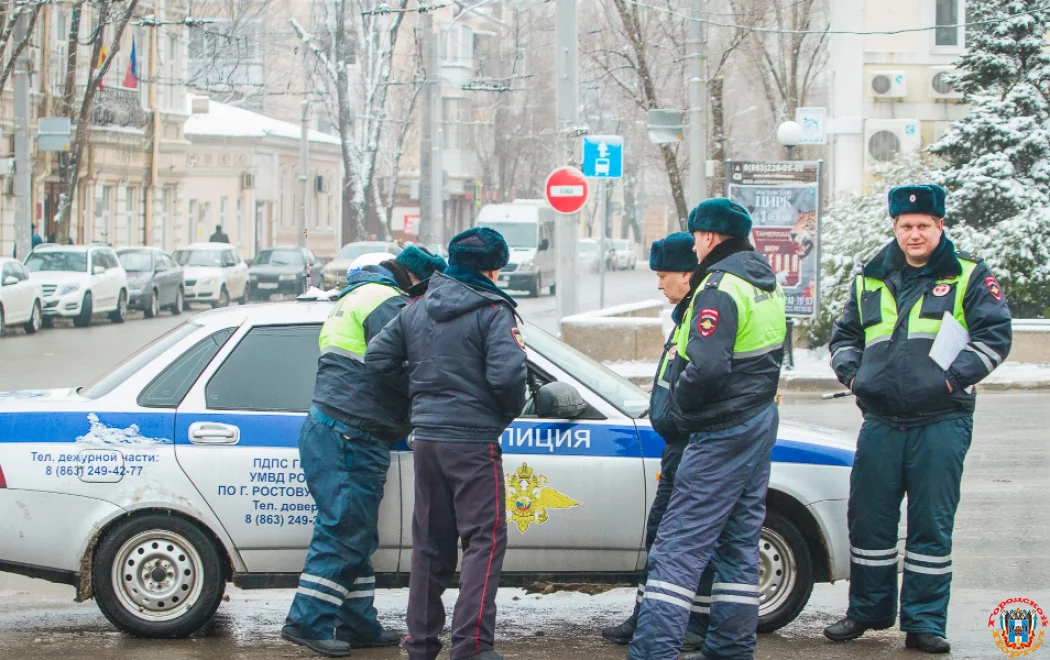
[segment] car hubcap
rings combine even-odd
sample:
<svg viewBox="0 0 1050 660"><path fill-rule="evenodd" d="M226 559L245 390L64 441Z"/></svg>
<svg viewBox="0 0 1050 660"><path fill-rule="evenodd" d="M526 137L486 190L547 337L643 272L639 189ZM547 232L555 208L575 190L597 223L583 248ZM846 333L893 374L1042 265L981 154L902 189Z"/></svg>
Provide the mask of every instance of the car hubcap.
<svg viewBox="0 0 1050 660"><path fill-rule="evenodd" d="M126 317L127 309L127 301L126 297L122 296L119 303L119 314L122 319Z"/></svg>
<svg viewBox="0 0 1050 660"><path fill-rule="evenodd" d="M202 563L199 555L190 543L177 534L163 530L151 530L132 537L120 548L112 572L113 588L121 605L135 616L153 621L167 621L179 617L198 600L203 585Z"/></svg>
<svg viewBox="0 0 1050 660"><path fill-rule="evenodd" d="M154 293L152 297L151 308L151 312L155 317L159 312L159 305L156 293Z"/></svg>
<svg viewBox="0 0 1050 660"><path fill-rule="evenodd" d="M772 613L782 606L790 596L797 580L797 563L789 544L780 534L768 528L762 527L759 548L760 581L759 588L760 601L759 614L763 616Z"/></svg>
<svg viewBox="0 0 1050 660"><path fill-rule="evenodd" d="M34 328L38 330L42 323L41 312L39 307L35 305L33 312L32 324Z"/></svg>

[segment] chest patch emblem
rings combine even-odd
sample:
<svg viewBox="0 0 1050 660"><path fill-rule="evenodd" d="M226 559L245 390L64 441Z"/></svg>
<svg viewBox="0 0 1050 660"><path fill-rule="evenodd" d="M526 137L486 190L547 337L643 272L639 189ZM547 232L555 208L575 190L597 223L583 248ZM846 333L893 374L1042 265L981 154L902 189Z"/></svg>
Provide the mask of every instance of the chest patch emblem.
<svg viewBox="0 0 1050 660"><path fill-rule="evenodd" d="M717 328L719 320L719 312L711 308L703 308L700 313L697 325L697 328L701 336L705 338L713 334Z"/></svg>
<svg viewBox="0 0 1050 660"><path fill-rule="evenodd" d="M937 297L943 297L947 295L951 290L951 286L948 284L937 284L932 291L933 295Z"/></svg>

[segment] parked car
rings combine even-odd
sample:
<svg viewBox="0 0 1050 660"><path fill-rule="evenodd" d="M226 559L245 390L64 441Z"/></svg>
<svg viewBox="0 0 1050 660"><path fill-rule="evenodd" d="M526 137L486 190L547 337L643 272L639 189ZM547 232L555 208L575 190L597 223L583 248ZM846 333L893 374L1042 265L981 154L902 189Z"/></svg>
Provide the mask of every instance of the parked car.
<svg viewBox="0 0 1050 660"><path fill-rule="evenodd" d="M43 295L41 285L30 278L28 270L18 260L7 258L0 258L0 337L6 327L22 324L27 334L33 334L43 326Z"/></svg>
<svg viewBox="0 0 1050 660"><path fill-rule="evenodd" d="M228 306L233 299L243 304L247 302L248 284L248 267L241 258L234 246L224 243L196 243L174 251L173 260L183 267L183 282L185 306L195 302L209 302L213 308Z"/></svg>
<svg viewBox="0 0 1050 660"><path fill-rule="evenodd" d="M248 300L268 300L272 294L284 293L298 295L306 292L309 285L318 286L321 282L323 268L312 251L307 248L293 247L278 247L261 250L256 256L248 270L249 278Z"/></svg>
<svg viewBox="0 0 1050 660"><path fill-rule="evenodd" d="M475 225L495 229L503 235L509 247L509 262L500 272L498 285L511 290L524 290L532 297L538 297L547 286L553 295L556 287L556 246L554 242L555 213L544 200L516 200L512 203L491 204L481 207Z"/></svg>
<svg viewBox="0 0 1050 660"><path fill-rule="evenodd" d="M126 273L112 248L105 245L66 245L44 244L34 249L26 259L25 264L30 273L30 279L40 284L44 295L43 326L49 327L55 318L72 318L75 327L89 326L94 315L107 314L113 323L123 323L127 317L129 289Z"/></svg>
<svg viewBox="0 0 1050 660"><path fill-rule="evenodd" d="M610 257L613 270L632 270L636 267L638 256L638 248L636 244L629 240L625 239L613 239L609 241Z"/></svg>
<svg viewBox="0 0 1050 660"><path fill-rule="evenodd" d="M327 302L285 302L207 312L173 329L94 382L77 389L4 393L0 402L0 569L72 585L81 599L92 597L113 625L142 637L188 636L208 622L222 601L227 580L243 588L296 587L317 513L299 463L297 436L312 399L321 325L334 308ZM502 436L510 538L501 584L523 584L538 579L621 583L645 567L645 522L655 492L663 442L647 420L649 394L536 327L524 326L531 395L521 415ZM761 535L760 630L772 631L793 621L808 601L814 583L847 579L850 557L845 513L856 441L842 434L781 420ZM413 501L413 463L408 444L393 447L388 487L380 509L378 549L372 560L382 583L405 584L412 551L410 530ZM556 405L536 405L543 387L559 388Z"/></svg>
<svg viewBox="0 0 1050 660"><path fill-rule="evenodd" d="M594 239L580 239L578 242L578 260L580 267L580 272L594 272L598 271L599 255L599 242Z"/></svg>
<svg viewBox="0 0 1050 660"><path fill-rule="evenodd" d="M394 242L382 241L361 241L347 244L336 254L335 258L324 267L322 278L322 288L328 290L340 288L346 284L346 275L351 263L358 257L365 254L386 252L394 257L402 251L402 246Z"/></svg>
<svg viewBox="0 0 1050 660"><path fill-rule="evenodd" d="M148 247L128 247L116 250L118 258L127 275L130 289L129 308L143 310L146 318L152 318L158 315L161 309L166 309L175 315L181 314L184 307L184 285L183 268L167 254L158 248Z"/></svg>

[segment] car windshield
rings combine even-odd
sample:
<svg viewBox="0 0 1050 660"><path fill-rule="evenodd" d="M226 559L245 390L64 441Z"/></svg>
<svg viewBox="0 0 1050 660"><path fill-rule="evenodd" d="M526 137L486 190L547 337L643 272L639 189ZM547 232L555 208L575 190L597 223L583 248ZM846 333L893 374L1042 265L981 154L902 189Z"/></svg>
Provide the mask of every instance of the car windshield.
<svg viewBox="0 0 1050 660"><path fill-rule="evenodd" d="M303 253L298 250L264 250L258 254L253 261L253 265L294 266L301 266L305 265L305 259Z"/></svg>
<svg viewBox="0 0 1050 660"><path fill-rule="evenodd" d="M624 240L613 240L612 243L613 247L618 250L628 250L628 241Z"/></svg>
<svg viewBox="0 0 1050 660"><path fill-rule="evenodd" d="M633 418L640 418L649 408L649 395L636 385L580 352L536 327L528 325L525 339L529 350L534 350L604 399L623 413Z"/></svg>
<svg viewBox="0 0 1050 660"><path fill-rule="evenodd" d="M174 260L179 264L183 266L216 267L220 267L221 263L221 250L177 250L173 255Z"/></svg>
<svg viewBox="0 0 1050 660"><path fill-rule="evenodd" d="M188 321L181 324L158 338L127 358L111 370L90 384L78 390L79 394L88 399L96 399L106 395L170 348L202 327L200 324Z"/></svg>
<svg viewBox="0 0 1050 660"><path fill-rule="evenodd" d="M25 263L26 268L32 272L58 271L73 272L87 272L87 252L62 252L32 252Z"/></svg>
<svg viewBox="0 0 1050 660"><path fill-rule="evenodd" d="M491 223L486 223L485 226L498 231L502 234L509 247L529 248L533 248L537 247L538 243L537 237L538 233L536 224L527 222L514 223L506 222L502 223L495 222Z"/></svg>
<svg viewBox="0 0 1050 660"><path fill-rule="evenodd" d="M150 272L152 269L152 263L151 254L146 251L128 251L118 253L119 261L124 270L128 272Z"/></svg>
<svg viewBox="0 0 1050 660"><path fill-rule="evenodd" d="M595 242L581 242L578 247L579 253L584 254L594 254L598 252L598 244Z"/></svg>
<svg viewBox="0 0 1050 660"><path fill-rule="evenodd" d="M336 259L351 261L365 254L391 252L386 245L374 243L368 244L351 243L343 247L336 255Z"/></svg>

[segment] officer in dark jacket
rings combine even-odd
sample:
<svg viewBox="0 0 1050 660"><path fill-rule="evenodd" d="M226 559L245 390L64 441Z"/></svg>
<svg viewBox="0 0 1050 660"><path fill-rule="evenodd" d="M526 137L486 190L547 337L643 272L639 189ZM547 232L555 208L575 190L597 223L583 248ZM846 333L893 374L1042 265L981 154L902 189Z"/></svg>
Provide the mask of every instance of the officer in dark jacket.
<svg viewBox="0 0 1050 660"><path fill-rule="evenodd" d="M308 485L317 505L314 533L299 584L281 637L331 657L347 656L352 648L396 645L398 634L382 630L373 605L375 579L370 558L378 546L378 513L390 461L389 446L408 436L408 401L402 391L373 376L363 363L367 344L409 301L404 291L445 267L444 260L412 247L380 265L352 269L347 275L348 284L320 333L321 354L311 410L301 430L299 440L300 458Z"/></svg>
<svg viewBox="0 0 1050 660"><path fill-rule="evenodd" d="M464 550L459 582L460 591L452 622L450 659L492 660L501 658L493 649L496 610L495 599L507 540L504 475L501 458L500 435L524 409L526 390L525 345L516 322L515 301L493 284L510 256L505 240L496 230L474 227L454 237L449 245L449 267L445 274L432 277L425 296L412 302L369 346L366 363L377 373L395 377L408 365L415 477L412 562L407 620L410 638L404 644L411 660L433 660L440 651L445 612L441 598L457 567L457 538Z"/></svg>
<svg viewBox="0 0 1050 660"><path fill-rule="evenodd" d="M945 192L936 185L895 187L889 194L889 212L894 221L895 238L858 272L842 317L836 322L831 341L832 364L839 380L853 391L865 418L859 437L852 475L848 515L851 552L850 602L847 616L824 631L832 641L854 640L868 630L893 627L897 614L897 533L902 496L908 495L908 520L900 614L907 647L933 653L947 653L950 649L945 633L952 567L951 545L964 459L971 441L975 398L974 387L1006 358L1011 346L1011 319L1002 290L989 269L975 257L957 251L944 233ZM969 332L969 342L945 369L931 358L931 348L947 314Z"/></svg>
<svg viewBox="0 0 1050 660"><path fill-rule="evenodd" d="M785 298L767 261L755 253L748 240L752 222L745 208L726 199L709 199L690 212L689 223L700 262L691 280L693 292L676 345L677 377L671 384L671 412L679 430L691 437L679 466L671 500L649 557L647 581L637 628L627 656L632 660L671 660L678 657L702 576L709 564L713 569L709 626L699 659L752 658L755 648L759 601L759 536L765 516L765 498L778 421L775 399L786 333Z"/></svg>
<svg viewBox="0 0 1050 660"><path fill-rule="evenodd" d="M672 314L675 325L666 342L658 367L651 393L649 415L653 427L665 441L657 490L647 521L645 542L647 551L651 549L672 494L677 470L688 441L688 435L679 431L670 413L670 384L677 376L676 368L682 364L675 360L678 338L683 329L682 322L691 302L690 279L698 264L692 236L686 232L677 232L652 243L649 260L650 269L657 273L659 289L676 308ZM711 570L706 570L697 595L682 651L696 651L701 648L707 627L710 604ZM618 626L605 628L600 632L604 638L617 644L629 644L637 627L637 620L645 590L646 574L644 570L639 583L634 611L626 621Z"/></svg>

